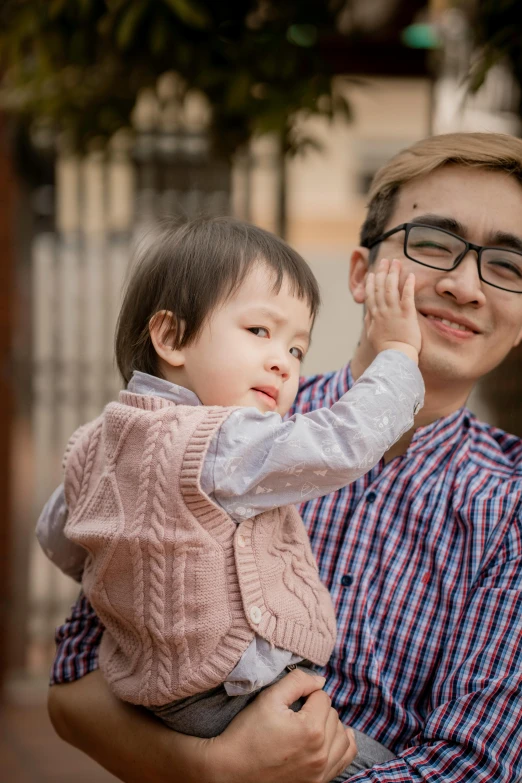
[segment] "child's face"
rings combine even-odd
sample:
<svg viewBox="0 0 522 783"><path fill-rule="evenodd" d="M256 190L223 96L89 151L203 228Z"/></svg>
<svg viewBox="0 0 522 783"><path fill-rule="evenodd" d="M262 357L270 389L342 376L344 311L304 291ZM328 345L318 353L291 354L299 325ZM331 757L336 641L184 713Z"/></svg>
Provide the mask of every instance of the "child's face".
<svg viewBox="0 0 522 783"><path fill-rule="evenodd" d="M236 292L213 312L194 342L179 350L171 351L174 364L167 358L168 366L163 368L167 378L194 391L204 405L256 407L262 413L276 411L283 416L289 410L297 393L301 361L309 346L312 321L308 304L291 293L288 283L285 279L278 293L273 292L274 279L271 270L260 264L254 267Z"/></svg>

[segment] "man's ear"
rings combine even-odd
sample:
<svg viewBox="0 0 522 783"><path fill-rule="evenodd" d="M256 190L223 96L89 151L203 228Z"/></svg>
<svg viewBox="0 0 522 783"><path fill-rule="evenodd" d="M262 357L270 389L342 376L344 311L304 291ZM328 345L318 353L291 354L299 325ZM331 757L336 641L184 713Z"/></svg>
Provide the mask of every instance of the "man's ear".
<svg viewBox="0 0 522 783"><path fill-rule="evenodd" d="M158 357L173 367L180 367L184 365L185 358L183 349L174 348L178 334L178 330L183 330L183 322L177 320L172 312L163 310L156 313L152 316L149 322L149 334L155 350Z"/></svg>
<svg viewBox="0 0 522 783"><path fill-rule="evenodd" d="M356 303L362 304L365 300L365 284L369 266L369 249L359 246L353 250L350 260L349 283L350 290Z"/></svg>

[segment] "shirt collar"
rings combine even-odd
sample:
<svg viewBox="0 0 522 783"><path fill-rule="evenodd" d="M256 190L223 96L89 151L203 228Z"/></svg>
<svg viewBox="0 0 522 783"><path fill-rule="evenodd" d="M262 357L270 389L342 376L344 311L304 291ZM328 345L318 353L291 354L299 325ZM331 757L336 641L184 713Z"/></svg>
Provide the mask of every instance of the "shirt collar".
<svg viewBox="0 0 522 783"><path fill-rule="evenodd" d="M127 391L138 394L157 396L162 397L180 405L199 406L201 402L195 393L185 388L161 378L139 371L134 371L131 379L127 387Z"/></svg>
<svg viewBox="0 0 522 783"><path fill-rule="evenodd" d="M462 407L447 416L440 418L429 424L424 426L418 427L415 431L408 450L409 454L419 453L424 451L429 452L442 448L448 448L462 440L464 433L469 427L472 414L466 407Z"/></svg>

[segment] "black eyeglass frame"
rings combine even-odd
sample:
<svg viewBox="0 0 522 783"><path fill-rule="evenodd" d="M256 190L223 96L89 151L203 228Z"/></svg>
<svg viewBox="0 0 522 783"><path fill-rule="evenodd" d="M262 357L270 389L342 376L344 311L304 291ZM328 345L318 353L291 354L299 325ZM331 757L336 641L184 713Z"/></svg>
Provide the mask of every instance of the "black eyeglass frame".
<svg viewBox="0 0 522 783"><path fill-rule="evenodd" d="M404 229L404 236L403 251L405 256L414 262L429 268L438 269L442 271L454 271L471 249L477 253L477 266L479 279L486 284L501 290L517 294L522 294L522 290L515 290L502 287L494 284L485 279L482 274L481 263L481 255L484 250L498 250L518 254L522 259L522 254L518 251L495 246L481 246L467 241L458 235L445 229L433 225L413 222L406 222L384 233L371 243L366 246L371 249L393 235ZM452 267L449 268L436 266L419 261L408 254L407 249L408 237L411 229L416 227L434 229L455 238L464 243L464 249L457 257Z"/></svg>

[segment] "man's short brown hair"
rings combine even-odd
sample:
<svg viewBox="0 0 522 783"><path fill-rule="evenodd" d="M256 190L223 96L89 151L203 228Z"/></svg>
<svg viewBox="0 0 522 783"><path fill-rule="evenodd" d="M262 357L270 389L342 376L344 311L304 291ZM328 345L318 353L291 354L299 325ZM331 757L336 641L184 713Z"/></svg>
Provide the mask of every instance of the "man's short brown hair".
<svg viewBox="0 0 522 783"><path fill-rule="evenodd" d="M177 323L183 322L183 328L176 331L174 348L181 348L194 340L213 310L235 292L255 264L262 263L273 273L274 291L278 291L285 280L298 298L307 300L313 321L320 305L320 296L317 281L304 259L283 240L263 229L229 217L202 217L187 222L165 221L144 241L127 286L117 324L115 346L117 364L124 381L128 382L134 370L158 375L157 357L149 333L149 321L157 312L171 312Z"/></svg>
<svg viewBox="0 0 522 783"><path fill-rule="evenodd" d="M397 154L376 173L370 189L368 211L360 233L360 245L368 248L387 229L389 220L394 210L399 190L405 184L416 177L424 176L445 165L452 164L504 172L513 176L522 184L522 140L506 134L490 133L452 133L429 137L418 142ZM373 262L378 250L378 246L374 246L369 258Z"/></svg>

